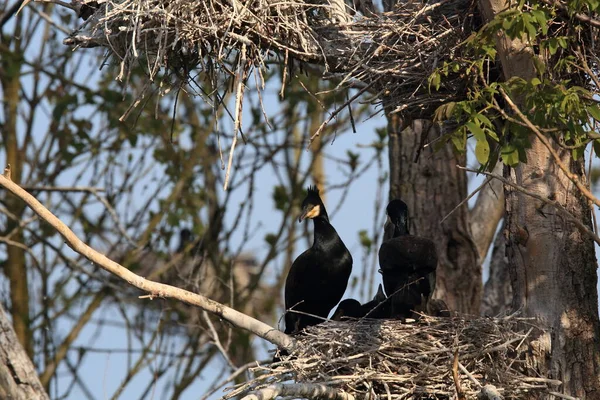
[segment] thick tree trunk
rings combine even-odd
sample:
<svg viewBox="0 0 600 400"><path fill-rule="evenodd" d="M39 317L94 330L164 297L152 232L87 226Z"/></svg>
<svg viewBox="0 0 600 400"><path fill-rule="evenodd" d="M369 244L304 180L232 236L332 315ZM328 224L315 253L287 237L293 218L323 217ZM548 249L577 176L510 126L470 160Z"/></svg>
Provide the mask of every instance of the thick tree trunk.
<svg viewBox="0 0 600 400"><path fill-rule="evenodd" d="M0 399L13 400L49 400L48 395L44 391L34 367L30 359L21 345L1 305L0 306Z"/></svg>
<svg viewBox="0 0 600 400"><path fill-rule="evenodd" d="M465 165L465 156L455 154L449 145L434 153L431 145L422 150L422 132L428 135L426 143L440 136L440 130L427 121L421 120L415 121L412 127L401 131L401 120L394 114L388 116L390 179L390 199L399 198L406 202L409 208L411 233L430 238L436 243L438 255L437 283L433 297L443 299L451 310L463 313L478 314L480 307L482 288L481 268L478 259L477 247L471 238L469 226L469 213L466 203L453 212L452 211L467 195L467 179L465 173L455 165ZM420 154L416 163L414 158L419 150ZM441 220L448 215L447 219L440 224Z"/></svg>
<svg viewBox="0 0 600 400"><path fill-rule="evenodd" d="M597 288L597 264L592 240L563 218L551 207L507 186L506 191L508 240L506 246L508 261L513 283L513 308L522 310L525 316L538 317L547 330L549 336L539 342L551 345L546 350L549 363L538 360L538 364L544 366L551 377L563 381L562 389L564 393L584 399L600 399L600 349ZM504 174L518 184L533 192L557 201L577 218L591 226L590 208L585 198L552 160L545 146L539 140L534 140L532 148L527 151L528 162L513 169L507 167ZM584 178L583 164L572 160L569 152L555 149L561 153L562 160L575 173Z"/></svg>
<svg viewBox="0 0 600 400"><path fill-rule="evenodd" d="M564 393L584 399L600 399L600 350L596 261L593 242L590 238L583 235L574 225L563 218L551 207L509 187L505 187L507 239L506 252L513 283L513 308L522 310L525 316L538 317L548 333L538 341L543 350L536 360L539 366L547 368L549 376L564 381L561 389ZM565 174L561 171L548 148L536 138L531 137L532 147L526 150L527 164L521 163L515 168L505 167L504 173L505 177L530 191L558 202L576 218L591 226L590 208L587 201ZM506 80L518 76L525 79L534 77L533 51L523 43L500 36L498 40L498 52ZM570 153L557 147L561 162L585 182L583 163L574 161ZM504 0L479 0L484 15L489 19L508 6Z"/></svg>

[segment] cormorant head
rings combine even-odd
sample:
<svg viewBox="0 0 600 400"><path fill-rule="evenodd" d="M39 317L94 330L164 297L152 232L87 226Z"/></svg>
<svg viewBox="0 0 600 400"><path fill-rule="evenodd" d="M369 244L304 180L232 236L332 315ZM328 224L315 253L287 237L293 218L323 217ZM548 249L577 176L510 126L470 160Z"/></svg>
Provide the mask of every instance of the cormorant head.
<svg viewBox="0 0 600 400"><path fill-rule="evenodd" d="M357 318L361 318L361 303L354 299L345 299L339 303L338 307L330 319L337 321L341 321L342 317Z"/></svg>
<svg viewBox="0 0 600 400"><path fill-rule="evenodd" d="M319 195L319 189L315 186L309 186L307 191L307 195L302 203L302 210L301 214L299 218L299 222L301 222L307 218L313 219L319 217L323 217L328 220L328 217L323 203Z"/></svg>
<svg viewBox="0 0 600 400"><path fill-rule="evenodd" d="M381 284L379 284L378 290L374 298L372 299L374 300L378 303L380 303L386 300L387 297L386 297Z"/></svg>
<svg viewBox="0 0 600 400"><path fill-rule="evenodd" d="M407 206L403 201L398 199L394 199L387 206L386 210L389 220L395 227L394 232L394 237L401 235L405 235L409 234L408 223L408 210Z"/></svg>

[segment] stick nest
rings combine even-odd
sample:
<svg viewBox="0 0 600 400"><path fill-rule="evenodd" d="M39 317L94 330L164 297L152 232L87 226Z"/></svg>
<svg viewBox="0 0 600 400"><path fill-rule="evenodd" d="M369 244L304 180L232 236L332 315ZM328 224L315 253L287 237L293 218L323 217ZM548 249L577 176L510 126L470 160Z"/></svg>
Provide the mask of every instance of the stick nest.
<svg viewBox="0 0 600 400"><path fill-rule="evenodd" d="M298 345L291 355L269 366L258 366L252 369L253 379L234 388L225 398L259 392L263 388L286 382L301 384L321 384L352 396L356 399L442 399L455 398L458 388L468 398L474 398L489 389L494 390L505 398L521 398L527 393L534 396L552 391L561 382L538 376L531 356L531 339L540 332L528 320L512 317L496 319L488 318L443 318L423 317L420 321L406 324L392 320L363 320L348 322L329 322L308 328L305 336L298 336Z"/></svg>
<svg viewBox="0 0 600 400"><path fill-rule="evenodd" d="M427 115L443 102L464 97L465 78L458 76L444 80L441 91L429 91L427 80L433 70L445 60L458 56L459 45L473 30L478 23L471 0L452 0L403 2L392 12L376 15L367 11L368 17L357 13L348 21L341 21L331 4L312 1L240 0L109 0L101 3L94 16L64 41L67 45L85 47L105 47L120 65L118 79L127 81L132 70L142 65L150 81L163 80L171 84L194 83L200 94L211 92L216 86L226 90L231 87L231 78L246 80L254 69L261 75L255 86L262 88L262 75L267 63L276 59L286 65L288 77L294 61L325 65L324 77L337 79L340 87L365 87L378 98L386 97L399 112L409 112L413 115ZM195 81L201 72L211 86L210 90Z"/></svg>

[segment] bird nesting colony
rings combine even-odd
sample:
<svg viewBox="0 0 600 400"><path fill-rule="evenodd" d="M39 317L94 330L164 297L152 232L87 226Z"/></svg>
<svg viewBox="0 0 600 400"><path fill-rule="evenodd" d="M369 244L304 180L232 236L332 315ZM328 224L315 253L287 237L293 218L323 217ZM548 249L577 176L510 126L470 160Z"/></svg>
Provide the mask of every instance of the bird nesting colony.
<svg viewBox="0 0 600 400"><path fill-rule="evenodd" d="M514 317L498 318L438 318L423 316L419 321L411 323L389 320L361 320L349 322L330 322L307 328L304 336L297 336L298 346L292 354L269 366L258 366L252 369L252 379L233 388L224 398L245 397L246 400L268 398L274 393L299 397L303 386L320 393L319 398L340 399L457 399L457 389L461 394L458 398L501 399L522 398L526 393L536 398L543 393L551 393L561 382L539 377L528 363L529 344L537 329L531 325L529 320Z"/></svg>
<svg viewBox="0 0 600 400"><path fill-rule="evenodd" d="M475 21L473 2L469 0L454 0L401 2L394 11L378 15L364 11L369 17L351 11L336 18L333 6L327 2L258 0L213 0L199 1L177 0L109 0L100 3L93 16L64 41L67 45L79 47L104 47L121 67L117 78L126 81L132 69L143 66L150 80L163 82L163 88L183 82L201 85L196 79L201 72L207 74L212 88L220 85L221 89L232 88L230 78L245 81L253 71L257 72L256 87L262 88L262 72L269 61L285 62L287 69L283 76L291 76L290 67L299 61L325 65L325 78L337 78L341 86L351 86L358 81L360 88L392 100L399 110L417 111L436 107L442 102L464 95L464 78L447 79L439 92L429 93L427 79L435 68L458 54L460 43L472 32ZM205 88L200 87L200 95Z"/></svg>

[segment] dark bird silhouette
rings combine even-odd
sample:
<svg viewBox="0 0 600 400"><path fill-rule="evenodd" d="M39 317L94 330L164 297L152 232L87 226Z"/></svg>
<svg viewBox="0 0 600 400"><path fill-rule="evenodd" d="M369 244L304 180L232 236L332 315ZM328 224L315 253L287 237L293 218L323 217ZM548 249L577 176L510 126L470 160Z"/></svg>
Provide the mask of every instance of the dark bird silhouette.
<svg viewBox="0 0 600 400"><path fill-rule="evenodd" d="M360 318L364 316L363 305L362 307L361 303L354 299L346 299L341 301L336 310L332 315L331 319L336 321L340 321L344 318Z"/></svg>
<svg viewBox="0 0 600 400"><path fill-rule="evenodd" d="M408 207L403 201L396 199L389 203L386 210L389 220L393 226L393 237L383 243L379 251L379 261L386 293L391 299L391 317L402 319L413 316L414 311L424 312L435 285L435 272L437 265L437 256L435 244L431 239L410 235L408 225Z"/></svg>
<svg viewBox="0 0 600 400"><path fill-rule="evenodd" d="M391 317L391 305L390 300L386 301L387 298L384 292L381 284L380 284L377 292L373 299L362 306L363 317L375 319L385 319Z"/></svg>
<svg viewBox="0 0 600 400"><path fill-rule="evenodd" d="M302 204L302 212L299 218L299 223L308 218L314 221L314 240L313 245L296 259L291 267L286 280L285 289L285 306L286 310L285 319L285 333L295 333L309 326L318 324L324 320L307 314L311 314L326 319L332 309L341 299L346 289L352 268L352 256L329 221L326 210L316 187L309 187L307 195Z"/></svg>
<svg viewBox="0 0 600 400"><path fill-rule="evenodd" d="M187 254L191 256L196 256L202 254L202 240L198 240L194 234L187 228L182 228L179 234L179 243L176 252L179 253L183 252L187 250Z"/></svg>
<svg viewBox="0 0 600 400"><path fill-rule="evenodd" d="M342 317L357 318L362 318L381 319L390 318L390 303L385 301L387 298L380 283L376 294L372 300L362 305L355 299L348 299L341 301L331 319L338 321L342 319Z"/></svg>

